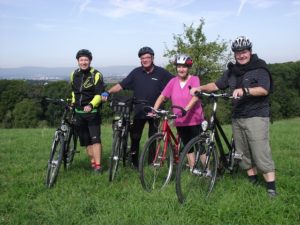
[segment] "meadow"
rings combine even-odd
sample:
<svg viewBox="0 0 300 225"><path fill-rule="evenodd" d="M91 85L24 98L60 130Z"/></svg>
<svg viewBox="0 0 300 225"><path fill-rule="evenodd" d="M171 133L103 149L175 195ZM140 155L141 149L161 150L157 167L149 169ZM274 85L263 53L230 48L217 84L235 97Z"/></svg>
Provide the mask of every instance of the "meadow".
<svg viewBox="0 0 300 225"><path fill-rule="evenodd" d="M300 162L300 118L277 121L271 125L271 145L276 168L278 197L271 199L267 196L262 178L260 176L260 185L254 186L249 183L245 175L241 170L234 178L228 174L218 178L214 191L208 198L196 198L184 204L178 203L175 191L175 182L173 181L162 191L145 192L140 184L138 173L130 168L121 167L113 184L108 181L108 162L111 145L111 124L104 124L102 128L104 174L100 175L94 174L90 169L84 149L80 148L80 153L76 154L72 167L67 171L61 169L56 185L51 189L46 188L44 184L45 174L54 129L0 129L0 224L6 225L15 224L45 225L56 224L154 224L194 224L219 225L234 224L249 225L258 224L262 225L269 224L300 224L300 174L299 170Z"/></svg>

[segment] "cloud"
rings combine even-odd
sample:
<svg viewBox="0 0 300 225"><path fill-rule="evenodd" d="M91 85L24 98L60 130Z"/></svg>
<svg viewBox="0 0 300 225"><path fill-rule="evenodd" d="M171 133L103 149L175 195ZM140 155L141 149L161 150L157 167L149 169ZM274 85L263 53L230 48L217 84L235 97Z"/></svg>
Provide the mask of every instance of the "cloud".
<svg viewBox="0 0 300 225"><path fill-rule="evenodd" d="M279 1L273 0L239 0L240 2L237 14L238 17L247 4L248 5L254 8L260 9L264 9L272 7L277 4L279 3Z"/></svg>
<svg viewBox="0 0 300 225"><path fill-rule="evenodd" d="M155 14L155 15L167 17L178 17L178 13L180 13L175 10L185 6L186 6L195 1L193 0L188 0L184 1L176 0L167 0L163 1L159 0L111 0L107 2L107 4L99 2L93 2L93 3L89 0L85 0L80 6L80 12L90 12L100 14L100 15L112 18L120 18L130 14L139 13Z"/></svg>
<svg viewBox="0 0 300 225"><path fill-rule="evenodd" d="M79 12L82 13L84 12L90 3L92 1L88 0L84 0L79 6Z"/></svg>

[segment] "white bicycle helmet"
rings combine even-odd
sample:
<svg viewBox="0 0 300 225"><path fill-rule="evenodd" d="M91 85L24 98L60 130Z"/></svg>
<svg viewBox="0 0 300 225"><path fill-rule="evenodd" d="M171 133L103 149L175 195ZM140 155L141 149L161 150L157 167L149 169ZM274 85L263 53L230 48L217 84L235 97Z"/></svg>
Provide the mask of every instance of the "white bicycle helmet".
<svg viewBox="0 0 300 225"><path fill-rule="evenodd" d="M189 67L191 67L193 65L193 61L191 57L187 55L181 54L182 55L177 55L175 58L175 62L173 63L177 66L178 65L185 65Z"/></svg>
<svg viewBox="0 0 300 225"><path fill-rule="evenodd" d="M232 43L231 48L233 52L240 51L247 49L251 50L252 48L252 44L250 40L245 36L240 36L236 38Z"/></svg>

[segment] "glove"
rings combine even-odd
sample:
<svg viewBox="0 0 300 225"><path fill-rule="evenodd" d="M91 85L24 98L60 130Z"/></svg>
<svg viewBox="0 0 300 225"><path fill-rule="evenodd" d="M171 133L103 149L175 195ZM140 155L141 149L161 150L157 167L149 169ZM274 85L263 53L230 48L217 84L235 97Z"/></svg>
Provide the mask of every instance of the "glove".
<svg viewBox="0 0 300 225"><path fill-rule="evenodd" d="M101 96L104 97L108 97L110 94L109 93L105 91L106 92L101 93Z"/></svg>

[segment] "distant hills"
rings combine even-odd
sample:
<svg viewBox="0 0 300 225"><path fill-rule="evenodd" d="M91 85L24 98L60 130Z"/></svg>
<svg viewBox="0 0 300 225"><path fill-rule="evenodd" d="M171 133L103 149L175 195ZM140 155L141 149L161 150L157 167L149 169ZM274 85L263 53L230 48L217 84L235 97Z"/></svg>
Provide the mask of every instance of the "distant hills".
<svg viewBox="0 0 300 225"><path fill-rule="evenodd" d="M68 80L72 70L76 69L76 67L57 67L53 68L47 67L20 67L16 68L0 68L0 79L15 79L38 80ZM103 73L105 79L121 77L127 76L130 71L137 66L110 66L106 67L94 67Z"/></svg>

